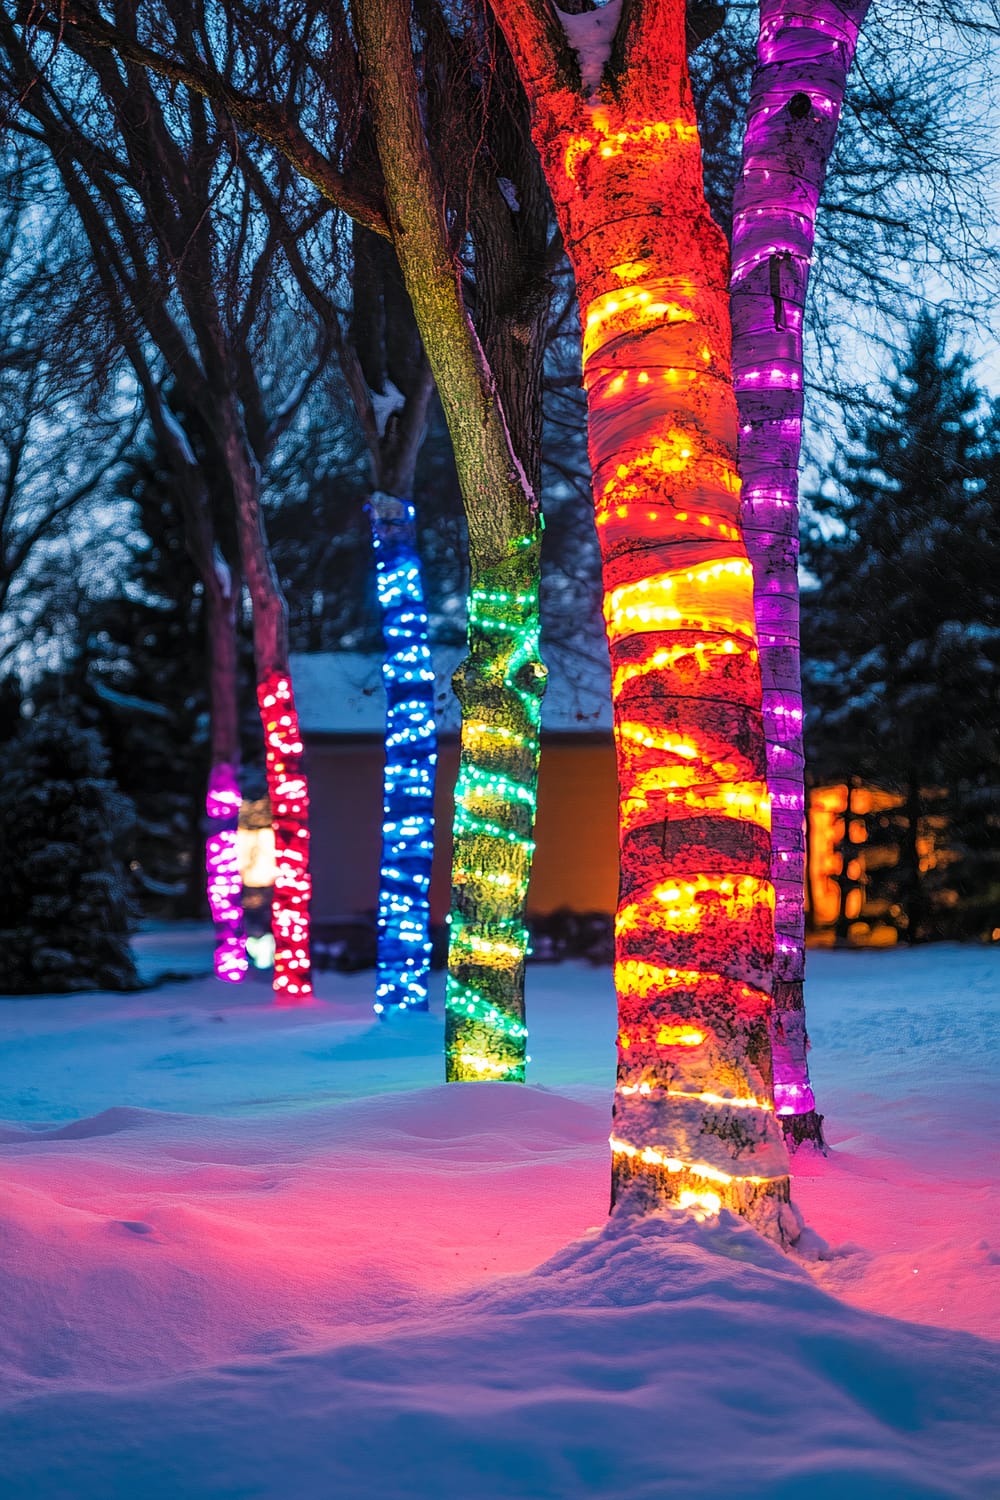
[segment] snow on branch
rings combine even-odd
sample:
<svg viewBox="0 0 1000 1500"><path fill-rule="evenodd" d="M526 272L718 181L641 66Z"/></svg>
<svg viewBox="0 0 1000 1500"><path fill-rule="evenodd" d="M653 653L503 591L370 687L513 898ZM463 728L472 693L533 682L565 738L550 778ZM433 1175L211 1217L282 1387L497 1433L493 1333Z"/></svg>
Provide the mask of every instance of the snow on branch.
<svg viewBox="0 0 1000 1500"><path fill-rule="evenodd" d="M160 404L160 414L163 424L176 444L185 463L191 467L197 467L197 460L186 433L167 402L163 400Z"/></svg>
<svg viewBox="0 0 1000 1500"><path fill-rule="evenodd" d="M605 68L608 62L621 15L622 0L610 0L595 10L575 15L557 12L570 45L576 52L579 62L581 77L587 94L592 96L598 92Z"/></svg>
<svg viewBox="0 0 1000 1500"><path fill-rule="evenodd" d="M91 679L90 685L99 698L128 712L166 720L171 718L170 712L161 704L116 690L103 683L98 679Z"/></svg>
<svg viewBox="0 0 1000 1500"><path fill-rule="evenodd" d="M375 422L377 433L380 439L384 438L388 424L393 415L403 410L406 403L404 395L389 378L384 381L384 391L380 392L369 389L368 394Z"/></svg>

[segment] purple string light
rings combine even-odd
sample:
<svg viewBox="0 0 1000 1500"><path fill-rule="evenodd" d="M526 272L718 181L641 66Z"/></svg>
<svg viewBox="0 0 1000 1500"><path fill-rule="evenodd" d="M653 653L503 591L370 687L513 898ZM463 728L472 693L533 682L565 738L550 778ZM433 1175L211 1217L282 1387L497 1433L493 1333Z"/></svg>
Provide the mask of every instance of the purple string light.
<svg viewBox="0 0 1000 1500"><path fill-rule="evenodd" d="M211 768L206 796L206 809L210 830L206 842L207 897L216 932L214 963L216 977L226 982L240 982L247 971L247 963L242 902L242 882L237 855L237 834L241 797L234 769L227 763L218 763Z"/></svg>
<svg viewBox="0 0 1000 1500"><path fill-rule="evenodd" d="M802 994L804 974L804 772L798 602L798 472L803 404L802 326L817 211L860 28L871 0L760 0L758 55L744 140L742 174L735 193L731 280L734 378L740 420L739 461L743 484L742 523L755 578L755 611L759 637L769 786L772 796L772 876L776 898L773 1036L775 1107L781 1116L807 1115L816 1108L806 1060L807 1043Z"/></svg>

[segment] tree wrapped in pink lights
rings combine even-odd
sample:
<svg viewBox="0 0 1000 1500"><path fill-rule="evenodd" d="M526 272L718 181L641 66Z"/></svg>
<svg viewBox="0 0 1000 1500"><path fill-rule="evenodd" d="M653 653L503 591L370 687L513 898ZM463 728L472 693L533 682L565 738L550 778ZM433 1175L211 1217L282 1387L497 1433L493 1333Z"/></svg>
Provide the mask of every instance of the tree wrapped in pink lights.
<svg viewBox="0 0 1000 1500"><path fill-rule="evenodd" d="M183 443L177 444L178 433L161 420L158 427L172 442L176 471L179 475L187 546L198 566L202 582L208 659L210 742L211 759L205 801L207 827L205 844L206 894L215 930L214 972L218 979L232 984L244 979L248 966L243 905L242 876L239 867L237 842L241 798L236 617L236 579L213 540L210 508L196 467L183 462L191 454Z"/></svg>
<svg viewBox="0 0 1000 1500"><path fill-rule="evenodd" d="M237 835L241 797L235 768L228 763L216 763L211 767L206 795L206 812L209 828L206 840L206 876L208 905L216 931L214 963L216 977L227 982L239 982L246 972L247 964L242 901L242 878L238 864Z"/></svg>
<svg viewBox="0 0 1000 1500"><path fill-rule="evenodd" d="M758 52L744 140L742 173L735 192L731 284L733 368L739 416L739 463L742 480L741 522L754 573L754 598L761 664L768 784L772 799L772 878L776 901L772 1031L775 1107L792 1140L823 1140L809 1077L804 1006L804 766L798 596L798 474L803 406L803 319L818 204L838 126L847 78L868 0L760 0Z"/></svg>

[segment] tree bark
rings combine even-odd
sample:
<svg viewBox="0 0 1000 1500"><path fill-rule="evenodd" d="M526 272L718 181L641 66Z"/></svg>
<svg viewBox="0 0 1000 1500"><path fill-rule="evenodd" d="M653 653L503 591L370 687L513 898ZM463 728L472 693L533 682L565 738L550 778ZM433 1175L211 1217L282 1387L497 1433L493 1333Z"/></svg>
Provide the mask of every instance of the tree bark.
<svg viewBox="0 0 1000 1500"><path fill-rule="evenodd" d="M540 660L538 597L540 540L527 534L524 546L493 567L473 566L469 608L469 655L454 674L453 685L462 710L462 737L454 829L453 880L446 1027L447 1079L453 1081L484 1079L524 1081L526 1059L523 988L528 935L523 919L533 853L541 706L547 672Z"/></svg>
<svg viewBox="0 0 1000 1500"><path fill-rule="evenodd" d="M687 72L683 0L641 0L626 9L601 79L593 77L591 48L579 67L547 6L530 0L498 0L494 7L529 95L533 132L577 281L584 335L583 361L597 525L601 545L620 790L621 885L616 925L616 983L619 1000L619 1067L614 1117L612 1197L648 1206L667 1200L708 1214L732 1207L783 1238L798 1232L790 1209L787 1155L771 1101L769 1022L773 929L768 800L750 567L740 533L725 242L705 203L697 128ZM574 36L594 18L574 17Z"/></svg>
<svg viewBox="0 0 1000 1500"><path fill-rule="evenodd" d="M803 321L817 211L859 31L871 0L761 0L757 57L743 147L742 175L735 190L731 287L734 378L740 422L739 463L742 482L741 522L753 570L772 819L771 876L775 891L775 954L772 1033L775 1106L787 1134L795 1120L795 1139L821 1139L808 1068L803 988L805 961L805 807L798 593L798 473L803 405Z"/></svg>

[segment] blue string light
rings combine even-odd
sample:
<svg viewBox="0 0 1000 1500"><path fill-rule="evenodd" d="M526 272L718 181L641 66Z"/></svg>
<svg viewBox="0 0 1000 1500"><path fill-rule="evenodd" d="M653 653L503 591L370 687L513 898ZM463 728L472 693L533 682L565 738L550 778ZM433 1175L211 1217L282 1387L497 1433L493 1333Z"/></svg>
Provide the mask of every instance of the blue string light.
<svg viewBox="0 0 1000 1500"><path fill-rule="evenodd" d="M434 842L433 802L437 757L437 738L434 714L434 672L428 641L428 624L416 537L415 510L410 502L378 492L367 507L371 517L384 650L382 672L387 704L383 790L383 828L378 907L378 937L375 1012L381 1014L391 1007L426 1010L431 949L429 893Z"/></svg>

